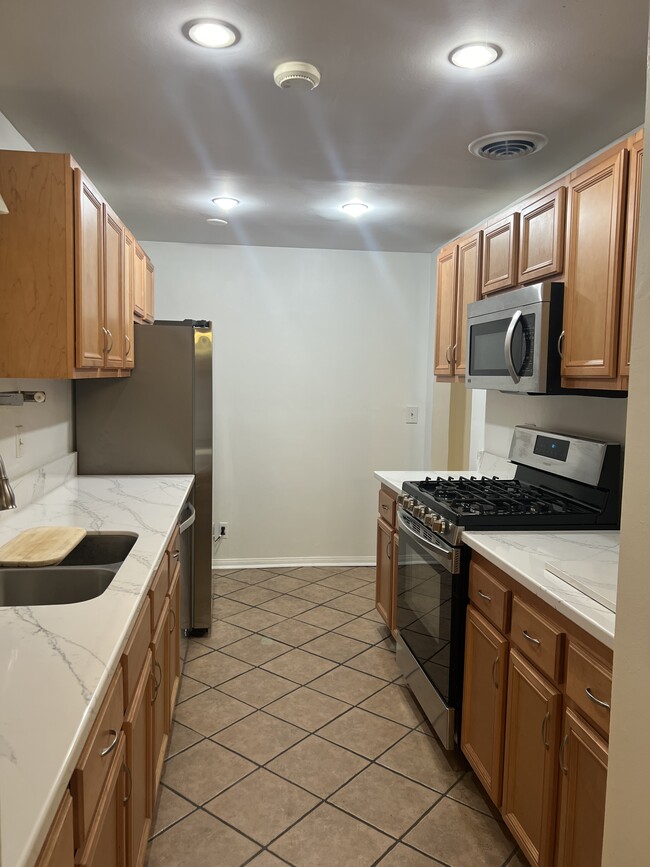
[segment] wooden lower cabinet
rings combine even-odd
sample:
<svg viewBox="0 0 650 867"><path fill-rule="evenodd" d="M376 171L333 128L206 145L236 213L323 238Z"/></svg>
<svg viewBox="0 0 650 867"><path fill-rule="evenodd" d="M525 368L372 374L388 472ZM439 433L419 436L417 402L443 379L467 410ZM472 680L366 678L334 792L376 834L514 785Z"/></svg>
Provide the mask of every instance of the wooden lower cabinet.
<svg viewBox="0 0 650 867"><path fill-rule="evenodd" d="M501 804L501 799L508 651L508 641L481 615L470 607L467 612L461 748L487 792L497 806Z"/></svg>
<svg viewBox="0 0 650 867"><path fill-rule="evenodd" d="M94 819L83 847L77 856L76 867L126 867L125 836L125 779L126 775L125 752L125 734L120 734L119 741Z"/></svg>
<svg viewBox="0 0 650 867"><path fill-rule="evenodd" d="M557 867L600 867L602 856L608 753L607 744L571 709L565 709L562 744L560 750L561 786L560 826Z"/></svg>
<svg viewBox="0 0 650 867"><path fill-rule="evenodd" d="M395 568L397 548L394 538L394 532L392 527L380 518L377 523L376 596L376 608L391 631L395 628L395 619L396 613L394 608L396 568Z"/></svg>
<svg viewBox="0 0 650 867"><path fill-rule="evenodd" d="M169 656L167 665L169 714L170 720L175 706L180 682L181 667L180 652L180 567L177 567L171 581L169 593L170 604L169 615L169 624L168 628L169 634L168 644Z"/></svg>
<svg viewBox="0 0 650 867"><path fill-rule="evenodd" d="M166 752L170 720L168 700L168 676L167 672L169 653L169 600L166 598L151 645L153 666L152 670L153 692L151 700L152 716L152 791L156 792L160 781Z"/></svg>
<svg viewBox="0 0 650 867"><path fill-rule="evenodd" d="M514 648L510 653L508 676L508 689L502 810L503 818L531 864L541 867L549 867L553 864L554 850L558 752L561 722L561 692L534 669Z"/></svg>
<svg viewBox="0 0 650 867"><path fill-rule="evenodd" d="M73 803L70 792L66 790L58 811L36 865L36 867L74 867Z"/></svg>
<svg viewBox="0 0 650 867"><path fill-rule="evenodd" d="M126 867L143 867L153 811L152 782L152 653L148 650L131 706L127 711L123 727L126 739L126 765L128 769L126 815Z"/></svg>

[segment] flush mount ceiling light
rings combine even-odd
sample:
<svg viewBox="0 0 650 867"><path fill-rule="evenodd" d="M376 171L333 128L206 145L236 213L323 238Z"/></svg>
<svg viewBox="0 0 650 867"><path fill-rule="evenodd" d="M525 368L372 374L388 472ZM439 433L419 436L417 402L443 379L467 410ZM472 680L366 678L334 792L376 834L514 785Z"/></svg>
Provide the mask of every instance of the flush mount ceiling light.
<svg viewBox="0 0 650 867"><path fill-rule="evenodd" d="M341 208L346 214L354 218L356 218L364 214L369 210L369 206L367 204L356 201L343 204Z"/></svg>
<svg viewBox="0 0 650 867"><path fill-rule="evenodd" d="M449 54L449 61L454 65L461 68L472 69L480 68L490 65L498 59L501 53L501 49L496 45L483 42L479 43L469 43L456 48Z"/></svg>
<svg viewBox="0 0 650 867"><path fill-rule="evenodd" d="M186 23L183 28L184 35L191 41L203 47L210 48L227 48L237 43L241 37L238 30L226 22L214 19L196 19Z"/></svg>
<svg viewBox="0 0 650 867"><path fill-rule="evenodd" d="M296 61L291 61L278 65L274 71L274 80L277 86L283 89L295 88L298 89L314 90L320 84L321 78L320 71L313 65L309 63Z"/></svg>
<svg viewBox="0 0 650 867"><path fill-rule="evenodd" d="M221 196L221 197L212 198L212 202L223 210L228 211L240 204L240 201L235 198L231 197Z"/></svg>
<svg viewBox="0 0 650 867"><path fill-rule="evenodd" d="M474 156L498 161L509 160L529 155L542 149L548 142L547 137L542 134L534 132L517 130L497 133L478 138L469 144L468 149Z"/></svg>
<svg viewBox="0 0 650 867"><path fill-rule="evenodd" d="M228 225L228 221L224 219L218 218L209 218L208 217L207 222L214 225Z"/></svg>

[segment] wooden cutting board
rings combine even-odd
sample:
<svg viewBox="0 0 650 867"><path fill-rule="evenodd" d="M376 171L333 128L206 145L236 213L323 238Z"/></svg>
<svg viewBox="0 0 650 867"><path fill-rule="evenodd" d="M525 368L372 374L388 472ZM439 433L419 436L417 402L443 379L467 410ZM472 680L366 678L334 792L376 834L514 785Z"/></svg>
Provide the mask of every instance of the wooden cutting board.
<svg viewBox="0 0 650 867"><path fill-rule="evenodd" d="M13 539L0 548L0 565L6 567L39 567L59 564L79 543L86 535L86 529L77 527L50 527L33 528L21 532Z"/></svg>

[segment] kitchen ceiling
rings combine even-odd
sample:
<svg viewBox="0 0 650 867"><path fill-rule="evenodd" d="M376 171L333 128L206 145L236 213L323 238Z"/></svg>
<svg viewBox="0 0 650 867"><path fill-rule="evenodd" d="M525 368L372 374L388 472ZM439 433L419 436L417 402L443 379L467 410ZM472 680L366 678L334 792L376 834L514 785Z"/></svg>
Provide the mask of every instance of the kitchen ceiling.
<svg viewBox="0 0 650 867"><path fill-rule="evenodd" d="M37 150L71 151L139 239L210 243L430 252L458 233L644 121L648 0L375 0L184 0L111 0L81 3L76 0L0 0L0 109ZM478 136L505 130L534 130L549 136L549 144L538 153L513 162L493 162L472 157L466 146ZM202 16L227 20L242 32L239 44L224 50L203 49L189 42L180 31L185 22ZM273 82L273 68L287 60L305 60L319 67L323 80L315 91L280 90ZM450 49L476 39L498 44L504 52L497 62L482 70L457 69L447 60ZM369 203L368 213L354 221L339 208L353 198ZM226 215L210 202L217 195L235 196L242 203ZM206 223L208 217L225 217L228 226Z"/></svg>

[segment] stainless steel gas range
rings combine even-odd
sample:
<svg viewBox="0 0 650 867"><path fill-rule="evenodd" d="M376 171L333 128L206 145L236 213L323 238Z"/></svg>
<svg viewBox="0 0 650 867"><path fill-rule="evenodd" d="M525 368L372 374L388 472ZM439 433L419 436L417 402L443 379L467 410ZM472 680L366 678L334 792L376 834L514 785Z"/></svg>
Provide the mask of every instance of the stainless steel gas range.
<svg viewBox="0 0 650 867"><path fill-rule="evenodd" d="M509 458L516 467L514 479L450 477L405 482L398 503L399 544L397 590L397 660L401 670L445 748L452 750L459 736L463 677L465 625L468 585L469 550L462 543L463 530L513 531L617 529L620 521L622 459L620 445L521 426L514 429Z"/></svg>

